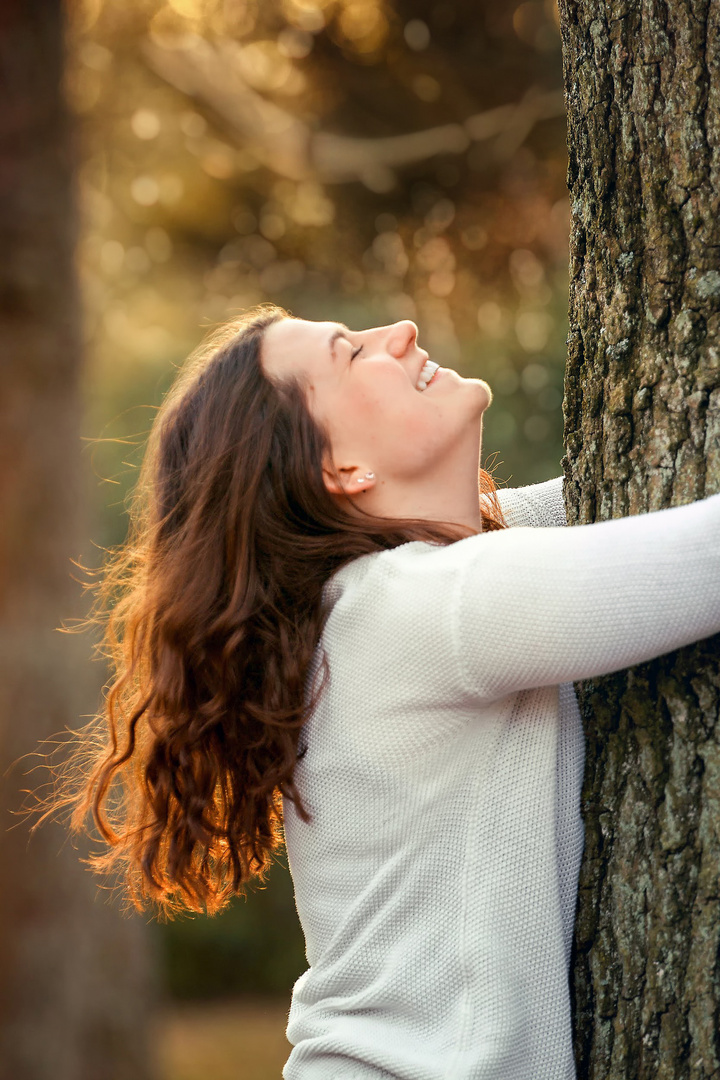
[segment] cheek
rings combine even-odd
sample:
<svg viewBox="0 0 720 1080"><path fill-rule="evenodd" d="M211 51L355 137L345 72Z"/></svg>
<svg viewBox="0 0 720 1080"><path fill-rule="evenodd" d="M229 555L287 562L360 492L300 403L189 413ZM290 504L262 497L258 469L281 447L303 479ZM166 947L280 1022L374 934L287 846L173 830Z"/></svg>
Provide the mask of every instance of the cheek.
<svg viewBox="0 0 720 1080"><path fill-rule="evenodd" d="M339 394L327 396L324 402L325 425L329 433L334 452L341 456L353 456L375 443L383 426L380 409L382 402L376 392L360 388L350 397Z"/></svg>
<svg viewBox="0 0 720 1080"><path fill-rule="evenodd" d="M390 380L386 386L378 378L364 384L359 382L354 386L352 398L338 401L332 424L335 431L338 444L362 446L368 451L393 458L399 455L407 459L412 447L424 445L428 436L428 420L411 396L418 392L407 393Z"/></svg>
<svg viewBox="0 0 720 1080"><path fill-rule="evenodd" d="M409 400L402 409L392 409L385 426L386 440L393 447L396 456L409 464L424 465L433 458L438 456L447 445L450 432L452 416L445 409L428 407L428 403L419 401L417 405Z"/></svg>

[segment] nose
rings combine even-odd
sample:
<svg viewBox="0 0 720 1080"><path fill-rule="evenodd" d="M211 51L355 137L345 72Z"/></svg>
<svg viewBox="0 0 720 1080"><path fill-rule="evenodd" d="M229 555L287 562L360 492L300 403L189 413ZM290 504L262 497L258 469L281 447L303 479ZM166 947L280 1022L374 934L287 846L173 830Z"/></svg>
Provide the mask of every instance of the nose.
<svg viewBox="0 0 720 1080"><path fill-rule="evenodd" d="M402 320L388 327L388 335L387 348L389 353L393 356L399 359L403 357L411 346L415 343L418 333L418 328L416 324L410 320Z"/></svg>

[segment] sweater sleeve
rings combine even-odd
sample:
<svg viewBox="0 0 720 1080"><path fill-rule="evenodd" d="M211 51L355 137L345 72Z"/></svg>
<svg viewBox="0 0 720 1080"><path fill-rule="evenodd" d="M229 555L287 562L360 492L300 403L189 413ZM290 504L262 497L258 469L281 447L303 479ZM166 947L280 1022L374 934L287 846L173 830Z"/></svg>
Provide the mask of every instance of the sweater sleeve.
<svg viewBox="0 0 720 1080"><path fill-rule="evenodd" d="M573 681L621 670L720 632L720 494L688 505L620 519L563 529L518 527L474 536L459 543L468 545L455 583L455 646L465 691L476 699L490 701L519 690Z"/></svg>
<svg viewBox="0 0 720 1080"><path fill-rule="evenodd" d="M497 490L497 496L506 521L509 527L540 527L565 526L567 523L563 495L563 476L543 482L518 488L501 488Z"/></svg>

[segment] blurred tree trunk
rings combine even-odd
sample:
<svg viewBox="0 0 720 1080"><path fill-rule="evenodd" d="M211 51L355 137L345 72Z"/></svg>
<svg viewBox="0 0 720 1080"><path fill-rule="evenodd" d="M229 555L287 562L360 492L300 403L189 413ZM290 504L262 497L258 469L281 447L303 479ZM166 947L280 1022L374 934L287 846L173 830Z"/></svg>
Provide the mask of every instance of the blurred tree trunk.
<svg viewBox="0 0 720 1080"><path fill-rule="evenodd" d="M565 392L566 499L570 523L590 522L685 503L720 491L720 3L714 0L669 4L591 0L561 0L572 214L569 352ZM720 1075L720 912L718 886L720 875L719 639L712 639L628 672L588 682L578 687L589 742L583 803L587 834L575 942L574 981L578 1075L585 1080L699 1080Z"/></svg>
<svg viewBox="0 0 720 1080"><path fill-rule="evenodd" d="M79 305L73 267L75 220L72 193L71 133L61 94L62 24L60 0L4 0L0 14L0 60L3 101L0 113L0 351L3 359L0 398L0 492L2 512L0 547L0 926L0 1076L12 1080L140 1080L149 1075L145 1038L149 982L142 923L121 917L103 898L59 826L44 826L30 839L26 822L11 815L23 803L19 790L38 779L22 775L38 759L17 760L35 749L39 739L84 722L78 718L94 708L98 677L89 673L87 640L60 634L53 629L69 616L80 614L78 591L70 576L81 543L82 485L79 448L81 335Z"/></svg>

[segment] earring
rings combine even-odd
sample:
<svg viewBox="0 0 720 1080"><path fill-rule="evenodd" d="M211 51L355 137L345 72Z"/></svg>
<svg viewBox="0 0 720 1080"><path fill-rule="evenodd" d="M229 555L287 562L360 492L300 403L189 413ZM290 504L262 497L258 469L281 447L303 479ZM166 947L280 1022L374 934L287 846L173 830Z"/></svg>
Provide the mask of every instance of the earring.
<svg viewBox="0 0 720 1080"><path fill-rule="evenodd" d="M372 472L368 472L365 474L365 478L370 479L374 479L375 475L374 472L370 471Z"/></svg>

